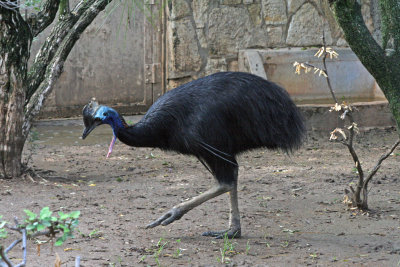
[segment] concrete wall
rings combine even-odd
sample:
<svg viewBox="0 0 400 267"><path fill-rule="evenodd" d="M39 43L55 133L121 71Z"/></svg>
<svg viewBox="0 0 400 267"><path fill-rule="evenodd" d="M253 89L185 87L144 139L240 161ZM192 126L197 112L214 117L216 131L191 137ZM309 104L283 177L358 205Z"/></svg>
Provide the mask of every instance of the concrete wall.
<svg viewBox="0 0 400 267"><path fill-rule="evenodd" d="M322 45L321 37L324 30L328 46L345 47L346 43L342 33L335 21L326 1L312 0L191 0L172 0L167 11L168 15L167 26L167 67L168 87L173 88L187 81L219 71L250 71L239 67L238 63L240 50L254 49L267 51L271 49L293 47L309 48ZM367 25L376 38L380 38L379 26L380 22L377 6L377 0L372 1L362 0L362 9ZM339 58L348 61L354 60L354 55L347 53ZM297 50L296 57L302 58L303 50ZM293 62L287 62L289 69L285 68L286 72L293 72L290 67ZM275 77L267 77L276 82L281 82L281 78L274 80ZM372 93L368 91L367 99ZM346 60L346 54L351 58ZM309 50L303 53L310 54ZM269 64L265 60L263 64ZM312 95L312 89L308 88ZM292 84L297 82L293 79Z"/></svg>
<svg viewBox="0 0 400 267"><path fill-rule="evenodd" d="M166 43L166 59L158 62L149 62L160 64L160 71L165 68L165 76L158 73L159 77L163 76L168 90L188 81L219 71L249 71L239 66L240 51L255 49L262 55L266 52L289 47L311 48L321 44L321 35L324 30L329 45L345 48L346 44L325 0L170 0L165 10L166 16L164 41L147 45L143 39L146 34L143 16L138 12L135 16L135 21L126 25L124 18L126 14L121 6L110 15L101 14L83 34L65 64L64 71L56 85L54 91L47 101L42 113L42 117L60 117L79 115L82 107L91 97L95 97L105 104L116 106L127 113L143 112L151 104L145 101L148 97L145 81L144 62L146 50L156 50L155 46ZM360 0L363 4L363 14L369 28L378 40L380 36L379 27L380 23L377 5L378 0ZM262 57L265 71L271 80L280 83L285 87L292 87L283 83L284 75L274 76L269 73L271 69L266 57ZM43 34L32 44L36 50L47 34ZM287 72L293 74L290 68L291 62L287 62L288 66L280 65L288 70L278 69L275 73ZM314 92L312 87L306 87L304 92L316 95L319 89ZM366 99L376 93L368 89L367 95L358 96ZM294 77L290 83L295 84L304 77ZM310 52L299 49L299 56ZM163 31L164 27L160 27L155 31Z"/></svg>
<svg viewBox="0 0 400 267"><path fill-rule="evenodd" d="M291 48L283 48L279 49L255 49L241 50L239 53L239 70L254 73L273 81L285 88L290 94L297 104L320 104L333 102L331 94L328 87L326 78L323 75L315 74L313 70L306 74L303 70L299 76L294 70L293 62L306 62L319 68L324 68L321 58L315 57L317 49ZM331 60L327 58L326 63L331 84L337 98L341 100L345 100L352 103L357 102L381 101L386 99L375 80L361 63L353 52L348 48L343 48L333 47L338 54L339 60L335 59Z"/></svg>
<svg viewBox="0 0 400 267"><path fill-rule="evenodd" d="M105 12L100 13L90 26L84 31L70 53L65 63L63 72L57 82L50 96L46 101L39 117L43 118L76 116L81 114L83 106L93 97L105 105L118 106L120 110L130 113L145 111L151 104L144 103L146 98L144 75L144 69L146 48L145 41L145 20L138 7L130 7L132 12L128 21L128 11L123 9L122 6L113 8L120 3L115 1L108 6ZM50 27L33 41L32 58L50 32Z"/></svg>

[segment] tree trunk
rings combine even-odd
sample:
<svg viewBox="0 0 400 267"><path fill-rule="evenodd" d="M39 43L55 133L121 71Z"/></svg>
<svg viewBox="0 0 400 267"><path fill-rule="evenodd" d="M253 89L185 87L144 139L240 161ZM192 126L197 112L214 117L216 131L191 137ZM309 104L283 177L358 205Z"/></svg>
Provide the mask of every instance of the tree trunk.
<svg viewBox="0 0 400 267"><path fill-rule="evenodd" d="M389 56L386 52L374 39L370 33L363 20L360 4L356 1L352 0L328 0L332 5L333 12L338 23L343 30L345 38L352 50L357 56L365 67L376 80L388 100L391 111L396 121L397 129L400 130L400 54L397 50ZM400 32L396 32L394 38L396 40L400 38ZM380 0L384 2L388 2L393 0ZM397 10L392 11L397 13Z"/></svg>
<svg viewBox="0 0 400 267"><path fill-rule="evenodd" d="M0 4L0 177L10 178L20 176L22 172L22 165L21 161L23 147L31 127L33 119L39 111L62 71L65 60L82 33L92 22L96 17L112 0L80 0L69 13L68 0L62 0L59 19L37 55L32 67L28 71L27 67L32 39L52 23L56 15L61 0L43 0L40 12L33 14L24 20L18 11L19 0L9 0Z"/></svg>
<svg viewBox="0 0 400 267"><path fill-rule="evenodd" d="M18 11L10 10L0 6L0 109L0 176L7 178L16 177L20 175L22 170L21 161L22 150L25 142L25 138L22 133L22 127L24 120L24 109L26 85L27 67L30 52L31 36L30 31L28 26Z"/></svg>

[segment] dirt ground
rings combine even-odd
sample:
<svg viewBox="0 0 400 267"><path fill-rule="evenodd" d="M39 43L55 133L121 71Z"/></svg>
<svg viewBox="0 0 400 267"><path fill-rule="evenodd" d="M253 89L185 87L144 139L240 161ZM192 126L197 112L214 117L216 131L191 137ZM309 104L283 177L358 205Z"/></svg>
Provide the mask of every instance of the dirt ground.
<svg viewBox="0 0 400 267"><path fill-rule="evenodd" d="M81 210L78 233L61 247L56 247L52 250L50 244L42 245L40 257L36 252L36 246L33 241L29 241L28 266L54 266L56 252L63 262L62 266L74 266L74 257L81 256L81 266L220 266L222 261L229 266L400 266L400 178L400 153L396 152L385 161L382 168L372 182L369 200L371 211L364 213L357 213L348 209L342 202L344 189L354 182L355 174L349 155L343 146L328 141L329 133L311 132L304 146L290 157L277 151L257 150L241 155L239 159L239 200L242 224L242 238L234 240L220 240L201 236L202 231L226 229L229 213L229 200L226 194L207 202L186 214L182 219L168 226L144 230L144 226L178 203L197 195L210 187L213 182L211 175L195 158L160 151L156 149L132 148L118 142L110 159L105 159L112 130L105 126L95 130L85 141L79 139L82 129L80 122L75 121L53 122L41 122L34 130L34 134L24 153L25 159L31 158L28 165L38 173L36 177L0 181L0 213L8 220L12 220L14 214L21 217L25 208L37 212L46 205L55 211ZM396 140L395 129L381 129L362 132L357 139L363 142L355 144L365 168L369 168ZM15 261L21 258L20 249L15 249L11 254Z"/></svg>

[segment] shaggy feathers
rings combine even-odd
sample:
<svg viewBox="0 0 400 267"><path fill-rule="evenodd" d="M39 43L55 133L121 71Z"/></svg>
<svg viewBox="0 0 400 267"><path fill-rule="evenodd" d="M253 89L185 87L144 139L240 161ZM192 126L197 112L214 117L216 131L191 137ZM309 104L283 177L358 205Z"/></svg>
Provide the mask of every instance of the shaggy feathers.
<svg viewBox="0 0 400 267"><path fill-rule="evenodd" d="M286 91L275 84L252 74L236 72L225 72L214 74L185 84L166 93L153 104L146 114L137 124L118 131L116 136L124 143L133 146L158 147L165 150L171 150L186 154L191 154L196 156L214 172L215 168L209 165L218 165L212 161L220 159L233 164L237 164L235 158L236 154L252 149L263 147L271 149L281 149L288 152L300 147L305 131L302 117Z"/></svg>

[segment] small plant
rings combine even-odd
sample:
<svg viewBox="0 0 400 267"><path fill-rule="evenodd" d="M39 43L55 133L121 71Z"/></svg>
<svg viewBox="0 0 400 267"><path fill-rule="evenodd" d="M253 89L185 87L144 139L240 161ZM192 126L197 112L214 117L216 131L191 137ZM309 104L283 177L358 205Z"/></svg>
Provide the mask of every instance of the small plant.
<svg viewBox="0 0 400 267"><path fill-rule="evenodd" d="M302 69L306 73L314 70L315 75L316 73L326 78L327 85L335 105L330 110L330 112L339 112L339 118L344 121L347 120L349 124L345 127L341 128L337 128L332 131L329 140L341 143L346 146L352 158L354 165L353 171L358 175L358 181L355 189L351 185L349 186L350 190L345 189L345 197L344 202L350 206L362 210L368 210L368 184L380 168L383 161L390 156L400 143L400 139L398 139L388 152L382 155L367 176L365 174L358 156L354 148L354 136L360 132L354 119L353 114L357 109L344 101L340 104L332 87L330 77L329 78L326 62L327 58L333 59L338 57L338 54L331 48L326 46L325 35L323 34L322 39L323 45L314 56L322 59L323 68L319 68L307 62L302 63L296 62L293 65L297 74L300 74Z"/></svg>
<svg viewBox="0 0 400 267"><path fill-rule="evenodd" d="M117 256L117 262L113 262L109 263L109 265L107 266L113 267L118 266L122 266L122 260L121 256Z"/></svg>
<svg viewBox="0 0 400 267"><path fill-rule="evenodd" d="M172 257L174 258L178 258L182 256L182 249L178 247L175 251ZM182 240L178 239L176 241L178 245L182 242L180 241Z"/></svg>
<svg viewBox="0 0 400 267"><path fill-rule="evenodd" d="M249 243L249 239L246 244L246 249L245 254L248 255L249 255L249 252L251 247Z"/></svg>
<svg viewBox="0 0 400 267"><path fill-rule="evenodd" d="M78 219L80 215L80 211L74 211L66 214L60 211L57 216L53 216L53 212L48 207L44 207L39 214L33 213L32 211L25 209L24 211L27 217L21 222L15 217L13 226L9 223L2 220L0 215L0 238L4 239L7 238L7 233L6 229L18 232L22 235L22 238L14 241L6 248L0 243L0 266L5 266L9 267L18 266L26 266L27 246L27 239L33 239L42 236L48 237L48 241L40 241L40 244L50 242L56 246L60 246L69 238L73 237L73 232L78 224ZM7 256L8 252L21 242L22 242L22 246L23 256L22 261L19 265L14 265Z"/></svg>
<svg viewBox="0 0 400 267"><path fill-rule="evenodd" d="M281 243L281 247L283 248L287 248L289 245L289 241L284 241L282 242Z"/></svg>
<svg viewBox="0 0 400 267"><path fill-rule="evenodd" d="M143 255L140 259L138 263L140 263L144 262L147 257L147 255Z"/></svg>
<svg viewBox="0 0 400 267"><path fill-rule="evenodd" d="M266 244L264 245L268 248L272 247L271 246L268 240L272 239L271 238L266 231L265 231L263 235L263 239L266 241L261 242Z"/></svg>
<svg viewBox="0 0 400 267"><path fill-rule="evenodd" d="M102 232L96 229L95 229L91 231L88 235L89 238L98 238L102 236Z"/></svg>
<svg viewBox="0 0 400 267"><path fill-rule="evenodd" d="M232 242L232 241L234 237L230 240L227 234L228 233L225 233L224 238L223 248L220 248L220 253L221 257L217 257L217 260L221 263L229 263L230 261L231 260L227 257L230 255L232 255L236 254L235 248L236 244L236 242Z"/></svg>
<svg viewBox="0 0 400 267"><path fill-rule="evenodd" d="M157 248L154 253L153 255L156 262L157 266L161 266L159 259L159 257L161 254L165 246L167 245L168 241L163 242L164 240L164 238L160 238L157 244Z"/></svg>
<svg viewBox="0 0 400 267"><path fill-rule="evenodd" d="M145 156L145 159L154 159L158 156L155 155L151 152L150 154Z"/></svg>
<svg viewBox="0 0 400 267"><path fill-rule="evenodd" d="M310 257L313 261L319 258L320 257L316 254L318 253L314 253L310 254Z"/></svg>
<svg viewBox="0 0 400 267"><path fill-rule="evenodd" d="M281 231L283 232L290 233L288 234L293 234L297 232L299 232L299 230L293 230L286 228L285 228Z"/></svg>

